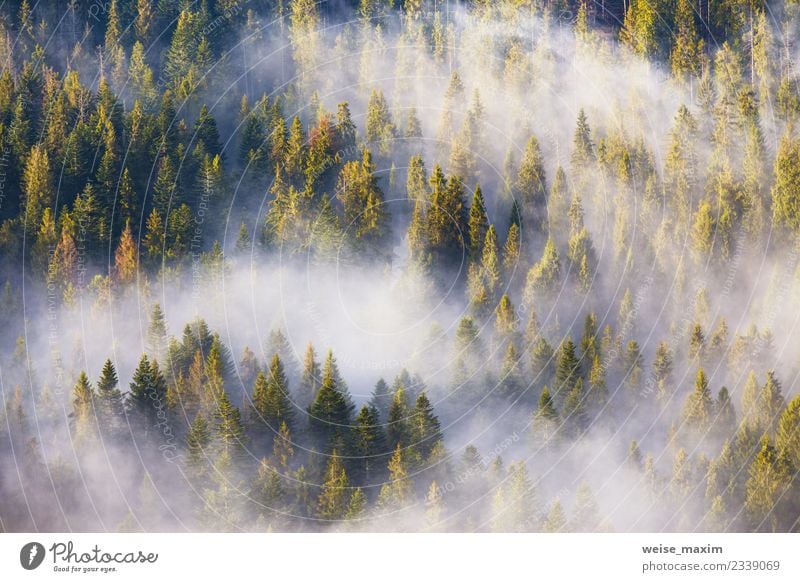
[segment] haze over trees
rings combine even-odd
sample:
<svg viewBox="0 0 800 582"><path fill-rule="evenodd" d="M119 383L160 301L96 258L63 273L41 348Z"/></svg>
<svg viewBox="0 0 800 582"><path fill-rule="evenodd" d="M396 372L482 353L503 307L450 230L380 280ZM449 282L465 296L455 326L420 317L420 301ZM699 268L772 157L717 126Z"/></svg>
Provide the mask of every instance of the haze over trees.
<svg viewBox="0 0 800 582"><path fill-rule="evenodd" d="M800 216L800 93L795 62L800 11L797 2L631 2L627 3L476 1L443 7L434 2L182 2L146 0L33 3L25 0L0 6L0 531L773 531L800 530L800 395L796 389Z"/></svg>

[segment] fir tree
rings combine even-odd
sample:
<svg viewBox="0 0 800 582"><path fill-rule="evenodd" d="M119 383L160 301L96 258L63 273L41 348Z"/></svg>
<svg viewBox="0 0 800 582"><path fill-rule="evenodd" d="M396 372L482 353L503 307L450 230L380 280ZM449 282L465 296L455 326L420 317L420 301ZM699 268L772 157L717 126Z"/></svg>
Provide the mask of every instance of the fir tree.
<svg viewBox="0 0 800 582"><path fill-rule="evenodd" d="M366 405L361 408L356 420L355 450L359 456L358 463L357 481L367 484L373 483L375 479L380 473L384 460L382 456L387 452L386 443L386 436L380 423L378 409L373 405Z"/></svg>
<svg viewBox="0 0 800 582"><path fill-rule="evenodd" d="M336 447L342 450L349 450L351 439L351 419L354 408L338 375L338 370L332 352L329 351L323 368L320 388L314 401L309 408L311 428L319 443L324 447L332 449Z"/></svg>
<svg viewBox="0 0 800 582"><path fill-rule="evenodd" d="M76 383L72 393L73 397L72 403L73 409L72 416L73 420L74 442L78 445L86 445L88 441L93 440L95 436L96 423L94 410L95 402L95 392L91 385L85 372L81 372Z"/></svg>
<svg viewBox="0 0 800 582"><path fill-rule="evenodd" d="M410 439L416 454L420 460L426 460L430 458L431 453L438 443L442 441L442 435L439 421L435 414L432 405L424 392L421 392L417 398L413 409L410 416L409 425Z"/></svg>
<svg viewBox="0 0 800 582"><path fill-rule="evenodd" d="M348 508L348 502L350 497L348 476L335 448L329 459L322 485L322 491L318 500L318 514L320 518L327 520L340 520L345 518Z"/></svg>
<svg viewBox="0 0 800 582"><path fill-rule="evenodd" d="M410 480L408 476L408 467L403 450L398 443L388 465L388 476L387 481L381 488L378 499L378 506L384 510L397 510L402 509L411 504L414 500L414 491Z"/></svg>
<svg viewBox="0 0 800 582"><path fill-rule="evenodd" d="M119 382L115 367L111 360L107 359L104 364L99 378L97 384L97 399L96 397L98 415L101 428L107 435L114 434L121 429L124 411L123 404L123 397L118 387Z"/></svg>
<svg viewBox="0 0 800 582"><path fill-rule="evenodd" d="M713 402L704 370L701 367L697 372L694 391L687 399L684 407L683 418L688 428L700 436L704 436L711 424L713 417Z"/></svg>
<svg viewBox="0 0 800 582"><path fill-rule="evenodd" d="M750 531L786 531L786 527L791 525L792 519L785 509L789 501L786 493L791 482L794 469L791 463L784 453L778 452L771 443L769 437L764 436L758 453L749 468L749 477L746 484L746 497L744 506Z"/></svg>

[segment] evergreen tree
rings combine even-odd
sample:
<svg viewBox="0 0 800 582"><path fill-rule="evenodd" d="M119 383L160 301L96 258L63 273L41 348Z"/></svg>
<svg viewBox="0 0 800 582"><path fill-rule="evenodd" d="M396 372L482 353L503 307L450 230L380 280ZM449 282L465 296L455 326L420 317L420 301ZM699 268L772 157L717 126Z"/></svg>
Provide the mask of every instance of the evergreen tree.
<svg viewBox="0 0 800 582"><path fill-rule="evenodd" d="M151 438L160 422L159 413L166 409L166 384L156 361L151 362L145 353L141 358L132 378L126 400L126 406L129 414L133 415L136 425L141 429L141 433L145 439Z"/></svg>
<svg viewBox="0 0 800 582"><path fill-rule="evenodd" d="M760 393L758 401L758 412L760 420L760 426L767 428L771 435L777 426L780 414L786 405L782 393L782 387L773 370L767 371L767 379L765 384Z"/></svg>
<svg viewBox="0 0 800 582"><path fill-rule="evenodd" d="M146 343L146 351L151 358L155 360L162 359L166 353L167 345L167 332L165 315L159 303L155 303L152 308Z"/></svg>
<svg viewBox="0 0 800 582"><path fill-rule="evenodd" d="M487 232L489 228L489 221L482 192L480 186L476 186L473 196L469 211L469 240L470 244L469 251L469 256L471 260L476 261L484 255L484 249L483 244L487 237Z"/></svg>
<svg viewBox="0 0 800 582"><path fill-rule="evenodd" d="M309 410L311 427L312 431L320 445L331 450L335 447L341 450L349 450L351 439L351 419L354 407L341 383L332 351L329 351L322 372L322 376L319 391Z"/></svg>
<svg viewBox="0 0 800 582"><path fill-rule="evenodd" d="M542 390L539 400L537 409L533 416L532 427L532 433L535 444L540 447L554 444L560 423L559 416L548 388L545 386Z"/></svg>
<svg viewBox="0 0 800 582"><path fill-rule="evenodd" d="M72 403L73 409L72 416L73 420L74 442L78 445L85 445L89 441L94 439L96 426L94 407L95 403L95 392L91 385L85 372L81 372L73 390L73 398Z"/></svg>
<svg viewBox="0 0 800 582"><path fill-rule="evenodd" d="M410 407L407 394L404 386L401 383L396 389L393 396L391 405L389 408L387 419L387 436L389 447L393 448L399 445L405 447L410 444L411 432L409 425L410 415Z"/></svg>
<svg viewBox="0 0 800 582"><path fill-rule="evenodd" d="M565 395L569 393L575 385L581 375L581 364L576 355L575 344L569 336L562 344L559 349L557 361L555 381L555 395Z"/></svg>
<svg viewBox="0 0 800 582"><path fill-rule="evenodd" d="M749 468L749 476L746 485L745 511L750 531L787 531L786 528L793 525L791 515L785 511L789 501L787 491L790 485L794 469L791 463L784 453L778 452L771 443L769 437L764 436L758 453Z"/></svg>
<svg viewBox="0 0 800 582"><path fill-rule="evenodd" d="M218 401L217 407L214 415L217 443L221 454L227 456L233 460L243 455L245 446L247 441L244 427L239 409L232 404L226 392L223 391Z"/></svg>
<svg viewBox="0 0 800 582"><path fill-rule="evenodd" d="M322 485L322 491L318 500L318 514L320 518L327 520L340 520L345 518L348 508L348 502L350 497L348 476L335 448L329 459Z"/></svg>
<svg viewBox="0 0 800 582"><path fill-rule="evenodd" d="M788 133L781 139L775 161L775 180L772 193L773 224L792 233L796 233L800 228L800 199L797 194L800 190L800 142Z"/></svg>
<svg viewBox="0 0 800 582"><path fill-rule="evenodd" d="M411 504L414 500L414 490L408 475L408 467L404 452L398 443L388 465L388 477L386 482L381 488L377 502L379 507L384 510L400 510Z"/></svg>
<svg viewBox="0 0 800 582"><path fill-rule="evenodd" d="M104 364L97 383L96 406L101 429L108 435L114 435L122 428L124 410L123 405L123 397L118 387L119 382L116 370L111 360L107 359Z"/></svg>
<svg viewBox="0 0 800 582"><path fill-rule="evenodd" d="M537 231L541 229L546 221L547 189L544 168L544 161L538 141L535 136L531 136L520 164L519 172L515 188L520 197L520 204L523 210L523 220L528 227Z"/></svg>
<svg viewBox="0 0 800 582"><path fill-rule="evenodd" d="M554 298L561 278L561 265L558 252L552 238L548 238L541 260L530 269L527 275L524 292L524 302L529 305L537 298L548 300Z"/></svg>
<svg viewBox="0 0 800 582"><path fill-rule="evenodd" d="M441 433L440 423L434 412L432 405L424 392L421 392L417 398L413 409L410 416L409 425L410 439L417 457L422 461L429 459L433 450L437 444L441 442L443 437Z"/></svg>
<svg viewBox="0 0 800 582"><path fill-rule="evenodd" d="M688 0L678 0L674 18L675 22L676 34L670 57L672 72L677 79L684 79L689 76L698 76L702 64L703 42L698 36L695 24L695 12L692 3Z"/></svg>
<svg viewBox="0 0 800 582"><path fill-rule="evenodd" d="M356 420L355 450L359 456L357 480L366 484L371 484L380 473L384 461L382 455L387 452L386 439L383 428L380 423L378 409L373 405L366 405L361 408Z"/></svg>
<svg viewBox="0 0 800 582"><path fill-rule="evenodd" d="M781 415L778 425L776 444L777 449L783 453L795 467L800 467L800 396L795 396L790 402Z"/></svg>
<svg viewBox="0 0 800 582"><path fill-rule="evenodd" d="M576 491L575 502L573 509L573 515L570 521L569 530L576 532L596 532L600 529L601 521L596 501L588 484L584 480L578 487Z"/></svg>
<svg viewBox="0 0 800 582"><path fill-rule="evenodd" d="M567 520L562 506L559 500L556 500L553 504L543 524L543 531L547 533L556 533L563 532L567 526Z"/></svg>
<svg viewBox="0 0 800 582"><path fill-rule="evenodd" d="M702 367L697 372L694 391L690 394L685 403L684 407L683 418L688 428L700 436L704 436L711 424L713 419L714 405L706 376Z"/></svg>
<svg viewBox="0 0 800 582"><path fill-rule="evenodd" d="M211 442L211 434L208 423L203 415L198 413L192 422L186 435L185 441L188 454L187 465L191 476L196 479L203 479L206 475L208 469L207 465L208 459L208 448Z"/></svg>

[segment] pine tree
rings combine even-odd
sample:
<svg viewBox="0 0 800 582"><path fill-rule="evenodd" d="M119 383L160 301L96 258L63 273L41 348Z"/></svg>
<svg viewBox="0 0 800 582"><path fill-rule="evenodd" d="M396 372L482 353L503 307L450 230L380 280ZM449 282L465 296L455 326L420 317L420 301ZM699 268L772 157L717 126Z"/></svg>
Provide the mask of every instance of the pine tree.
<svg viewBox="0 0 800 582"><path fill-rule="evenodd" d="M342 386L332 351L329 351L323 368L320 389L309 410L311 428L321 446L331 451L334 447L344 451L349 450L351 439L351 418L354 407L345 391L346 387Z"/></svg>
<svg viewBox="0 0 800 582"><path fill-rule="evenodd" d="M511 532L529 532L538 530L542 518L539 514L537 494L534 483L530 479L524 462L520 461L509 466L507 479L504 488L504 496L506 500L504 511L504 519L507 523Z"/></svg>
<svg viewBox="0 0 800 582"><path fill-rule="evenodd" d="M426 496L425 525L425 531L432 532L442 531L442 521L444 510L443 500L437 483L434 479L431 483Z"/></svg>
<svg viewBox="0 0 800 582"><path fill-rule="evenodd" d="M547 533L557 533L565 531L567 524L566 517L562 506L558 498L553 504L543 524L543 531Z"/></svg>
<svg viewBox="0 0 800 582"><path fill-rule="evenodd" d="M136 279L138 267L138 260L137 251L130 224L130 219L126 223L115 253L115 258L116 278L118 283L123 286L130 284Z"/></svg>
<svg viewBox="0 0 800 582"><path fill-rule="evenodd" d="M348 476L337 452L334 448L329 459L322 484L322 491L318 500L318 514L320 518L327 520L340 520L345 518L348 508L348 502L350 497Z"/></svg>
<svg viewBox="0 0 800 582"><path fill-rule="evenodd" d="M596 532L600 529L601 521L596 501L592 493L590 486L585 481L580 483L576 491L575 502L573 509L573 515L569 525L570 530L576 532Z"/></svg>
<svg viewBox="0 0 800 582"><path fill-rule="evenodd" d="M782 393L782 387L773 370L767 371L767 380L759 395L758 402L758 412L760 420L760 426L766 427L771 435L777 426L780 415L785 406L785 402Z"/></svg>
<svg viewBox="0 0 800 582"><path fill-rule="evenodd" d="M209 453L208 448L211 442L211 433L207 422L205 418L202 414L198 413L195 417L190 426L185 439L188 456L187 460L188 468L192 477L196 479L203 479L207 472L208 455Z"/></svg>
<svg viewBox="0 0 800 582"><path fill-rule="evenodd" d="M787 527L792 526L792 517L786 511L788 500L787 490L791 483L794 469L785 454L777 451L766 434L762 439L760 449L749 469L749 477L746 484L746 497L744 506L750 531L765 531L770 532L787 531Z"/></svg>
<svg viewBox="0 0 800 582"><path fill-rule="evenodd" d="M280 358L277 353L273 357L268 373L258 372L253 389L251 418L257 435L267 440L267 444L272 441L282 423L292 424L293 418L293 406L289 398L288 384Z"/></svg>
<svg viewBox="0 0 800 582"><path fill-rule="evenodd" d="M658 16L658 5L652 0L636 0L629 3L624 19L624 24L620 32L620 40L637 56L647 59L657 56L659 45L657 28Z"/></svg>
<svg viewBox="0 0 800 582"><path fill-rule="evenodd" d="M790 402L781 415L778 425L776 441L776 446L779 451L784 454L795 467L800 467L800 396L795 396Z"/></svg>
<svg viewBox="0 0 800 582"><path fill-rule="evenodd" d="M515 339L517 333L518 319L512 302L506 293L501 298L495 311L495 323L494 328L496 340L501 344Z"/></svg>
<svg viewBox="0 0 800 582"><path fill-rule="evenodd" d="M306 348L303 365L303 370L297 394L297 403L300 408L307 408L316 397L321 380L321 369L316 359L316 355L313 346L310 342Z"/></svg>
<svg viewBox="0 0 800 582"><path fill-rule="evenodd" d="M699 74L702 63L703 42L698 36L695 24L695 14L694 8L690 0L678 0L675 12L675 22L676 34L670 58L673 75L678 79L683 80L690 76L695 76Z"/></svg>
<svg viewBox="0 0 800 582"><path fill-rule="evenodd" d="M707 379L703 368L699 368L696 377L694 390L687 399L684 405L683 420L689 429L699 436L703 437L713 421L713 402Z"/></svg>
<svg viewBox="0 0 800 582"><path fill-rule="evenodd" d="M773 224L792 233L797 233L800 228L800 198L798 194L800 190L800 142L787 132L781 140L775 159L775 180L772 193Z"/></svg>
<svg viewBox="0 0 800 582"><path fill-rule="evenodd" d="M489 301L493 303L501 281L500 261L498 255L498 246L496 232L493 225L489 225L482 247L481 266L481 274L484 282L484 286L489 297Z"/></svg>
<svg viewBox="0 0 800 582"><path fill-rule="evenodd" d="M112 361L108 358L104 364L97 385L97 393L96 404L101 428L106 435L114 435L122 428L124 410L123 405L123 397L118 387L119 382L116 370Z"/></svg>
<svg viewBox="0 0 800 582"><path fill-rule="evenodd" d="M150 361L145 353L141 358L132 378L126 402L128 412L134 416L134 420L140 428L145 439L150 438L160 421L159 412L166 409L166 384L156 361Z"/></svg>
<svg viewBox="0 0 800 582"><path fill-rule="evenodd" d="M497 395L510 401L516 403L522 396L527 388L526 383L522 376L520 368L520 363L521 357L514 342L508 342L500 369L499 384L497 390Z"/></svg>
<svg viewBox="0 0 800 582"><path fill-rule="evenodd" d="M352 521L360 519L366 511L367 499L361 488L354 489L349 501L347 511L345 517L348 521Z"/></svg>
<svg viewBox="0 0 800 582"><path fill-rule="evenodd" d="M282 421L279 428L278 433L273 441L273 455L280 467L284 469L288 468L294 455L294 449L292 446L292 437L288 426L285 421Z"/></svg>
<svg viewBox="0 0 800 582"><path fill-rule="evenodd" d="M474 261L478 260L483 256L484 252L483 244L486 239L489 226L489 221L482 192L479 185L475 189L469 211L469 240L470 244L469 251L469 258Z"/></svg>
<svg viewBox="0 0 800 582"><path fill-rule="evenodd" d="M43 146L35 145L30 150L22 179L24 202L23 218L24 226L27 232L35 232L41 222L42 215L44 208L50 206L52 202L53 190L49 156Z"/></svg>
<svg viewBox="0 0 800 582"><path fill-rule="evenodd" d="M520 197L520 205L523 210L523 220L527 226L535 231L541 230L547 219L547 190L543 158L538 141L535 136L531 136L520 164L519 172L515 188Z"/></svg>
<svg viewBox="0 0 800 582"><path fill-rule="evenodd" d="M421 392L417 398L413 409L410 414L409 425L410 440L417 456L420 461L425 461L429 459L433 450L442 439L440 423L434 412L433 407L426 395L425 392Z"/></svg>
<svg viewBox="0 0 800 582"><path fill-rule="evenodd" d="M287 492L283 475L266 459L262 459L258 468L249 497L258 508L259 518L269 519L269 527L282 527L284 523L287 500Z"/></svg>
<svg viewBox="0 0 800 582"><path fill-rule="evenodd" d="M561 345L558 352L555 382L555 394L564 396L570 392L577 382L581 375L581 364L576 355L575 344L569 336Z"/></svg>
<svg viewBox="0 0 800 582"><path fill-rule="evenodd" d="M509 228L503 248L502 268L505 279L510 283L515 271L520 268L524 258L520 229L517 224L511 224Z"/></svg>
<svg viewBox="0 0 800 582"><path fill-rule="evenodd" d="M367 116L365 126L366 139L370 144L377 145L381 154L388 155L391 150L392 142L396 134L396 127L393 121L385 98L381 90L374 89L370 96L367 108Z"/></svg>
<svg viewBox="0 0 800 582"><path fill-rule="evenodd" d="M152 308L146 343L146 351L151 358L155 360L162 359L166 353L167 345L167 332L165 315L159 303L155 303Z"/></svg>
<svg viewBox="0 0 800 582"><path fill-rule="evenodd" d="M591 132L589 127L587 118L583 109L581 109L578 114L577 123L573 138L573 151L571 157L571 163L574 175L579 176L595 158L594 145L591 138Z"/></svg>
<svg viewBox="0 0 800 582"><path fill-rule="evenodd" d="M537 409L533 416L532 427L533 440L538 447L552 445L557 437L560 420L548 388L545 386L542 390L539 400Z"/></svg>
<svg viewBox="0 0 800 582"><path fill-rule="evenodd" d="M244 427L239 409L232 404L226 392L223 391L218 401L214 415L217 443L221 454L225 455L235 460L243 455L245 446L247 441Z"/></svg>
<svg viewBox="0 0 800 582"><path fill-rule="evenodd" d="M564 417L567 431L574 436L579 437L589 428L589 420L586 411L586 394L583 384L583 380L579 378L571 390L568 392L564 402L562 413Z"/></svg>
<svg viewBox="0 0 800 582"><path fill-rule="evenodd" d="M737 425L735 409L732 403L728 389L723 386L720 390L714 405L714 416L713 423L716 433L723 438L727 438L734 433Z"/></svg>
<svg viewBox="0 0 800 582"><path fill-rule="evenodd" d="M548 300L554 298L561 278L561 265L558 252L552 238L548 238L541 260L530 269L527 275L524 292L524 300L525 304L530 305L538 298Z"/></svg>
<svg viewBox="0 0 800 582"><path fill-rule="evenodd" d="M408 467L404 452L398 443L388 465L388 470L389 474L386 482L381 488L378 499L378 506L384 510L400 510L411 504L414 500L414 492L412 484L408 476Z"/></svg>
<svg viewBox="0 0 800 582"><path fill-rule="evenodd" d="M356 419L355 450L359 456L358 463L358 472L356 476L356 480L365 484L374 483L377 475L379 475L384 461L382 456L387 452L386 443L386 436L380 422L378 410L373 404L362 407Z"/></svg>
<svg viewBox="0 0 800 582"><path fill-rule="evenodd" d="M91 385L85 372L81 372L73 389L73 398L72 402L73 410L72 414L74 435L73 439L76 444L80 446L86 444L95 437L96 422L94 409L95 401L95 392Z"/></svg>
<svg viewBox="0 0 800 582"><path fill-rule="evenodd" d="M409 425L410 415L410 407L407 394L404 386L401 383L396 389L392 398L392 403L389 408L387 419L387 438L390 449L401 444L404 447L410 444L411 433Z"/></svg>

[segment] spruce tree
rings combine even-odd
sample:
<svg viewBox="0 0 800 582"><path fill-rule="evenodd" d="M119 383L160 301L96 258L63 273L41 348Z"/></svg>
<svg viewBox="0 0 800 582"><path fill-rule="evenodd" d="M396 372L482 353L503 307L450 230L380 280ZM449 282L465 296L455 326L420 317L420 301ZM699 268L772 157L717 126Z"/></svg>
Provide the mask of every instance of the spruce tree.
<svg viewBox="0 0 800 582"><path fill-rule="evenodd" d="M104 364L99 378L97 384L97 409L101 428L106 435L111 435L115 434L122 428L124 409L123 397L118 387L119 381L113 362L108 358Z"/></svg>
<svg viewBox="0 0 800 582"><path fill-rule="evenodd" d="M381 488L378 499L378 506L384 510L397 510L402 509L414 502L414 492L412 484L408 476L408 467L404 452L400 445L398 444L388 464L388 477L386 482Z"/></svg>
<svg viewBox="0 0 800 582"><path fill-rule="evenodd" d="M544 166L544 161L538 141L535 136L531 136L527 144L520 166L515 188L520 198L520 205L523 210L523 220L528 228L538 231L542 229L546 221L547 190Z"/></svg>
<svg viewBox="0 0 800 582"><path fill-rule="evenodd" d="M575 344L569 336L559 347L555 377L555 390L554 394L564 396L570 392L578 380L581 376L581 364L576 355Z"/></svg>
<svg viewBox="0 0 800 582"><path fill-rule="evenodd" d="M707 379L703 368L699 368L697 372L694 391L689 395L684 406L683 419L688 428L700 437L704 436L711 424L713 417L713 402Z"/></svg>
<svg viewBox="0 0 800 582"><path fill-rule="evenodd" d="M228 456L231 460L236 461L244 455L244 451L247 441L244 425L241 418L240 410L232 404L226 392L223 391L218 401L214 416L217 445L221 454Z"/></svg>
<svg viewBox="0 0 800 582"><path fill-rule="evenodd" d="M322 485L322 490L317 503L319 517L326 520L340 520L345 518L348 508L350 496L350 488L347 474L337 451L334 449L329 458Z"/></svg>
<svg viewBox="0 0 800 582"><path fill-rule="evenodd" d="M409 425L410 439L414 450L419 460L424 462L429 459L433 450L443 439L439 420L434 413L434 409L425 392L421 392L417 398L413 409L410 414Z"/></svg>
<svg viewBox="0 0 800 582"><path fill-rule="evenodd" d="M381 470L385 462L384 456L387 452L386 436L380 423L378 410L371 404L362 407L356 419L357 426L355 430L355 450L358 456L357 463L358 470L355 476L356 481L368 485L374 483L377 476L381 474Z"/></svg>
<svg viewBox="0 0 800 582"><path fill-rule="evenodd" d="M411 428L409 427L410 415L410 406L407 393L404 386L401 383L396 389L393 396L391 405L389 408L387 419L387 436L388 444L391 449L399 445L405 447L410 444L411 434Z"/></svg>
<svg viewBox="0 0 800 582"><path fill-rule="evenodd" d="M323 368L320 388L314 401L309 408L311 430L323 450L331 450L335 447L343 451L348 451L351 443L351 419L354 408L339 377L332 351L329 351Z"/></svg>
<svg viewBox="0 0 800 582"><path fill-rule="evenodd" d="M475 189L469 211L469 258L474 261L480 260L484 253L484 245L489 227L489 221L482 192L479 184Z"/></svg>
<svg viewBox="0 0 800 582"><path fill-rule="evenodd" d="M793 526L791 514L787 512L791 496L787 491L790 486L794 469L785 453L777 451L766 435L762 438L760 449L749 468L749 477L746 484L745 510L749 531L758 532L772 532L787 531L787 528Z"/></svg>
<svg viewBox="0 0 800 582"><path fill-rule="evenodd" d="M129 413L133 416L135 425L140 428L141 432L145 439L151 438L159 422L159 412L166 410L166 385L156 360L151 362L145 353L141 358L132 378L126 400L126 406Z"/></svg>
<svg viewBox="0 0 800 582"><path fill-rule="evenodd" d="M73 438L75 443L80 446L85 445L95 438L96 431L95 406L95 392L91 385L85 372L81 372L73 389L72 409L73 407L72 418Z"/></svg>

